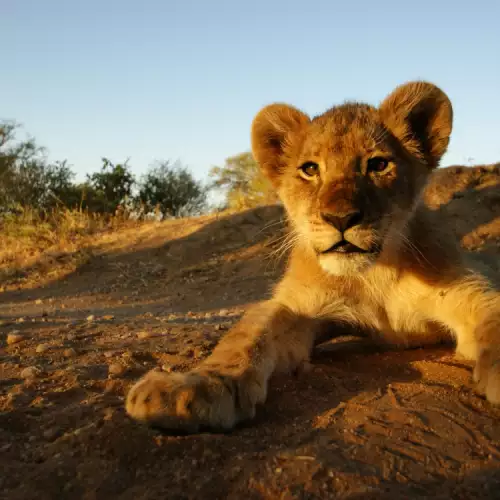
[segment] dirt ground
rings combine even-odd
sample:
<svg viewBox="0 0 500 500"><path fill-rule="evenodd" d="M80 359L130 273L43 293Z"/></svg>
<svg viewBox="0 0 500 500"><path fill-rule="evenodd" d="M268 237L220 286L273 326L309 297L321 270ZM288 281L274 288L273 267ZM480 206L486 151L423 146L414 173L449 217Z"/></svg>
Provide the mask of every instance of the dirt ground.
<svg viewBox="0 0 500 500"><path fill-rule="evenodd" d="M246 305L264 298L282 270L279 248L283 229L281 208L266 207L234 215L155 223L128 230L98 246L89 262L70 274L63 274L65 256L54 256L54 273L31 285L5 286L0 296L0 493L1 499L239 499L500 498L500 412L475 393L470 381L471 365L454 358L451 346L387 353L354 338L339 339L316 350L312 372L273 380L267 404L258 411L257 420L228 434L166 435L137 424L126 416L123 407L125 393L130 384L149 369L187 370L209 354L215 343L240 316ZM450 168L438 172L427 192L430 205L450 221L465 247L496 263L500 246L500 165L472 169Z"/></svg>

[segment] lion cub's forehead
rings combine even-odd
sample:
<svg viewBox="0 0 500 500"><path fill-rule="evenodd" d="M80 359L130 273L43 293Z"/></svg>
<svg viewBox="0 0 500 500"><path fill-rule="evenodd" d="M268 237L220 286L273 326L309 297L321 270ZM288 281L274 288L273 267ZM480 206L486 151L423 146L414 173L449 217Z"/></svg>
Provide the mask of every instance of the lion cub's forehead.
<svg viewBox="0 0 500 500"><path fill-rule="evenodd" d="M304 141L301 155L319 159L333 155L340 156L349 156L363 154L377 148L383 133L383 127L380 121L377 109L365 104L347 103L330 109L321 115L314 117L309 126Z"/></svg>

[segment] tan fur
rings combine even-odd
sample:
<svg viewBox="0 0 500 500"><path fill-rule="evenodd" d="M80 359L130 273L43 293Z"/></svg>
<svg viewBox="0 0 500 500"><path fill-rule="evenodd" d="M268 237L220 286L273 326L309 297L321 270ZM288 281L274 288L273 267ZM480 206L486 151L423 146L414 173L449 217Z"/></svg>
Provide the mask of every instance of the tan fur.
<svg viewBox="0 0 500 500"><path fill-rule="evenodd" d="M252 128L252 146L254 155L280 195L289 217L294 245L286 272L270 300L250 309L239 323L226 335L208 358L189 374L149 373L130 390L125 407L134 419L170 429L181 429L194 432L202 428L231 429L237 422L254 417L256 404L265 402L269 378L278 371L291 371L308 362L314 344L324 340L333 325L361 330L380 342L397 347L427 345L449 339L456 341L458 354L476 361L474 376L479 388L493 404L500 404L500 295L483 275L471 268L446 226L420 198L421 189L430 171L437 166L447 147L452 126L452 107L446 95L434 85L421 81L400 86L377 108L363 104L346 103L312 119L294 107L278 104L265 107L255 118ZM339 227L331 221L355 212L361 214L351 227ZM358 248L358 253L337 253L330 249L343 239ZM369 159L388 158L387 169L380 172L369 168ZM313 161L317 168L310 177L300 167Z"/></svg>

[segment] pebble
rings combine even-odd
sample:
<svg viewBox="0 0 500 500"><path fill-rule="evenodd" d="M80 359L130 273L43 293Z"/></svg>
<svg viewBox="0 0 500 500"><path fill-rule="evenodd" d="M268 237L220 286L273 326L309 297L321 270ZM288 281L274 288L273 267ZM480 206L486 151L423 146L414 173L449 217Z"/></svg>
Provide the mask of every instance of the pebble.
<svg viewBox="0 0 500 500"><path fill-rule="evenodd" d="M173 370L172 365L167 364L163 364L165 365L162 365L161 370L167 373L171 373Z"/></svg>
<svg viewBox="0 0 500 500"><path fill-rule="evenodd" d="M119 381L115 380L108 380L105 384L104 392L107 393L113 393L118 391L119 389Z"/></svg>
<svg viewBox="0 0 500 500"><path fill-rule="evenodd" d="M39 354L43 353L49 350L50 349L50 345L48 344L39 344L38 346L37 344L35 351Z"/></svg>
<svg viewBox="0 0 500 500"><path fill-rule="evenodd" d="M76 350L72 348L68 348L63 351L63 356L67 358L75 357L77 354Z"/></svg>
<svg viewBox="0 0 500 500"><path fill-rule="evenodd" d="M74 341L76 339L76 335L71 333L65 336L65 340L70 341Z"/></svg>
<svg viewBox="0 0 500 500"><path fill-rule="evenodd" d="M24 340L24 336L16 332L13 332L7 335L7 344L10 345L17 343L18 343Z"/></svg>
<svg viewBox="0 0 500 500"><path fill-rule="evenodd" d="M110 321L114 319L115 317L112 315L106 315L101 318L105 321Z"/></svg>
<svg viewBox="0 0 500 500"><path fill-rule="evenodd" d="M31 366L23 369L20 374L21 377L25 379L35 378L41 374L42 373L40 369L35 366Z"/></svg>
<svg viewBox="0 0 500 500"><path fill-rule="evenodd" d="M108 371L109 375L112 375L119 376L126 372L126 368L122 365L117 363L113 363L108 366Z"/></svg>
<svg viewBox="0 0 500 500"><path fill-rule="evenodd" d="M104 421L108 421L112 420L115 414L115 409L113 408L106 408L103 413L103 419Z"/></svg>
<svg viewBox="0 0 500 500"><path fill-rule="evenodd" d="M95 320L95 316L94 315L90 315L85 319L89 322L91 322Z"/></svg>
<svg viewBox="0 0 500 500"><path fill-rule="evenodd" d="M41 305L43 302L43 300L41 299L37 299L35 302L36 305Z"/></svg>
<svg viewBox="0 0 500 500"><path fill-rule="evenodd" d="M140 331L142 332L138 332L137 335L138 339L146 339L152 337L152 336L151 332L145 331Z"/></svg>

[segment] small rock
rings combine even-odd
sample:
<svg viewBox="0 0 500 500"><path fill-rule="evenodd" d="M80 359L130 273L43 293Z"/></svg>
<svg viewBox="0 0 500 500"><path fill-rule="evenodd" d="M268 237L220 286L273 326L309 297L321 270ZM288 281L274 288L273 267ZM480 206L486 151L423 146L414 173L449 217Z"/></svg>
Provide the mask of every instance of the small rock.
<svg viewBox="0 0 500 500"><path fill-rule="evenodd" d="M42 299L37 299L35 302L36 305L41 305L43 303Z"/></svg>
<svg viewBox="0 0 500 500"><path fill-rule="evenodd" d="M68 348L63 351L63 355L66 359L67 358L75 357L77 354L76 350L72 348Z"/></svg>
<svg viewBox="0 0 500 500"><path fill-rule="evenodd" d="M146 339L152 337L152 336L151 332L146 331L142 331L137 333L137 338L140 339Z"/></svg>
<svg viewBox="0 0 500 500"><path fill-rule="evenodd" d="M113 363L108 366L108 371L109 375L119 376L125 373L126 369L123 365L117 363Z"/></svg>
<svg viewBox="0 0 500 500"><path fill-rule="evenodd" d="M76 339L76 335L71 333L65 336L65 340L70 341L74 341Z"/></svg>
<svg viewBox="0 0 500 500"><path fill-rule="evenodd" d="M37 344L35 351L39 354L43 353L49 350L50 349L50 345L48 344L39 344L38 346Z"/></svg>
<svg viewBox="0 0 500 500"><path fill-rule="evenodd" d="M95 320L95 316L94 315L90 315L85 319L89 322L93 322Z"/></svg>
<svg viewBox="0 0 500 500"><path fill-rule="evenodd" d="M111 351L107 351L104 353L104 357L108 359L114 357L115 353L116 352Z"/></svg>
<svg viewBox="0 0 500 500"><path fill-rule="evenodd" d="M222 309L219 311L219 315L222 316L227 316L229 314L229 310L227 309Z"/></svg>
<svg viewBox="0 0 500 500"><path fill-rule="evenodd" d="M24 340L24 336L15 331L10 333L7 336L7 344L10 345L18 343Z"/></svg>
<svg viewBox="0 0 500 500"><path fill-rule="evenodd" d="M17 319L16 322L17 323L24 323L26 321L25 318L21 317Z"/></svg>
<svg viewBox="0 0 500 500"><path fill-rule="evenodd" d="M172 366L173 365L165 364L163 366L162 364L161 370L167 373L171 373L173 369Z"/></svg>
<svg viewBox="0 0 500 500"><path fill-rule="evenodd" d="M103 412L103 419L104 421L108 421L112 420L115 414L115 409L113 408L105 408Z"/></svg>
<svg viewBox="0 0 500 500"><path fill-rule="evenodd" d="M104 392L107 393L114 393L119 392L120 388L120 385L118 380L111 380L107 380L105 384Z"/></svg>
<svg viewBox="0 0 500 500"><path fill-rule="evenodd" d="M112 315L106 315L101 318L105 321L110 321L114 319L115 317Z"/></svg>
<svg viewBox="0 0 500 500"><path fill-rule="evenodd" d="M27 379L35 378L41 374L42 373L40 369L35 366L25 368L21 371L20 375L22 378Z"/></svg>

